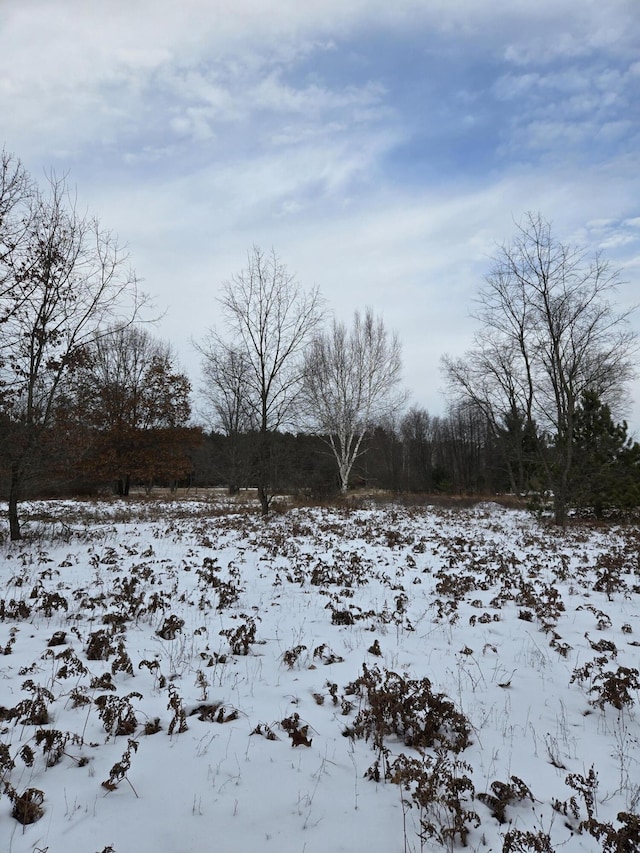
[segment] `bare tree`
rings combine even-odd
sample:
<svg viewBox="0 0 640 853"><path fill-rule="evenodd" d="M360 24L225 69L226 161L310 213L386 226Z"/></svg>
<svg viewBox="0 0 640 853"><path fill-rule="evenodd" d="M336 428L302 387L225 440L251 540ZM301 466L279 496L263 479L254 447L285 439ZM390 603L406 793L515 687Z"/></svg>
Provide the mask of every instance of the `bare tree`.
<svg viewBox="0 0 640 853"><path fill-rule="evenodd" d="M202 357L202 371L204 380L201 392L204 402L204 414L207 422L229 436L253 430L257 427L254 408L250 404L249 380L250 366L246 353L221 339L215 332L210 332L202 344L195 344Z"/></svg>
<svg viewBox="0 0 640 853"><path fill-rule="evenodd" d="M534 437L537 455L554 496L555 523L565 524L573 462L575 414L584 392L592 392L614 408L619 405L632 372L632 358L635 347L635 334L628 326L629 311L617 312L609 301L619 282L619 275L598 253L590 259L583 249L561 243L553 237L551 225L538 214L527 213L512 242L500 247L479 296L479 309L476 315L483 327L476 337L476 346L461 360L444 359L444 369L453 389L478 404L495 428L513 421L531 443Z"/></svg>
<svg viewBox="0 0 640 853"><path fill-rule="evenodd" d="M341 492L346 494L350 474L356 458L361 454L363 438L370 427L394 414L404 403L405 395L398 391L401 374L401 348L397 336L388 334L381 317L375 317L371 309L367 308L363 317L356 311L351 329L334 320L329 331L316 334L308 349L305 362L305 390L306 408L313 427L325 437L337 461Z"/></svg>
<svg viewBox="0 0 640 853"><path fill-rule="evenodd" d="M243 457L242 448L247 452L250 447L246 437L257 429L256 414L249 401L251 397L249 388L250 366L246 353L227 343L213 331L208 334L203 343L195 345L202 357L202 370L204 381L201 392L204 403L204 416L207 423L227 436L228 442L228 455L226 469L229 493L234 495L245 480L249 461Z"/></svg>
<svg viewBox="0 0 640 853"><path fill-rule="evenodd" d="M433 417L424 409L412 406L402 419L400 429L404 449L403 458L403 464L407 487L411 490L431 492L434 486L433 470L434 466L434 447L440 418Z"/></svg>
<svg viewBox="0 0 640 853"><path fill-rule="evenodd" d="M66 376L80 365L87 345L105 325L124 327L132 322L144 301L139 293L135 276L129 266L127 255L110 232L103 230L96 219L79 213L64 180L51 176L46 193L29 184L29 192L21 206L18 240L11 230L15 223L2 224L0 271L2 286L0 293L0 389L3 415L12 426L12 440L8 448L10 536L19 540L18 499L23 480L44 433L52 422L58 392Z"/></svg>
<svg viewBox="0 0 640 853"><path fill-rule="evenodd" d="M443 366L455 403L472 402L484 416L502 453L503 461L512 493L523 493L530 487L529 478L534 442L526 440L535 436L532 374L526 360L521 371L513 368L520 360L521 348L512 340L505 340L493 330L484 328L482 334L476 335L476 346L471 357L460 359L443 358ZM520 328L519 337L524 332Z"/></svg>
<svg viewBox="0 0 640 853"><path fill-rule="evenodd" d="M317 287L306 293L274 252L265 254L256 246L249 253L247 267L224 284L221 304L226 332L233 342L227 345L227 354L235 352L243 371L244 412L257 429L259 438L255 469L256 482L263 515L267 515L273 494L272 451L272 434L281 428L292 425L297 417L297 406L302 388L304 347L321 320L321 301Z"/></svg>

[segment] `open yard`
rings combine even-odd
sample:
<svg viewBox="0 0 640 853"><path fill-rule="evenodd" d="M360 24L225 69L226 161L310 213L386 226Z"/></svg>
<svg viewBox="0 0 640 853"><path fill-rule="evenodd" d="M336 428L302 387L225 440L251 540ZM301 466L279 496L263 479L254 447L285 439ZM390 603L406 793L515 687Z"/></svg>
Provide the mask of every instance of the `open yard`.
<svg viewBox="0 0 640 853"><path fill-rule="evenodd" d="M640 533L636 527L570 527L565 532L543 524L529 514L488 503L460 509L371 505L290 509L263 522L255 508L211 498L97 503L66 501L29 503L23 543L0 542L0 848L11 853L205 853L329 853L391 853L466 848L475 851L637 851L640 847Z"/></svg>

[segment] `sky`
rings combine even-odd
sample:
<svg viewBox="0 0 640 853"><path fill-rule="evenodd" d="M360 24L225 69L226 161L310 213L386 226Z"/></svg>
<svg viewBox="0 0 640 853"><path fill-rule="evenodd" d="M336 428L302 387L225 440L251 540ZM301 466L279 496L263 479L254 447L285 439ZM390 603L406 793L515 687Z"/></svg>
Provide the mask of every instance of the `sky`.
<svg viewBox="0 0 640 853"><path fill-rule="evenodd" d="M355 310L370 306L403 341L404 378L413 403L437 415L446 411L440 357L462 355L471 345L477 322L471 316L490 261L528 210L549 220L558 239L603 253L621 272L620 307L639 301L640 243L640 2L634 0L319 0L312 4L281 0L0 0L0 144L19 157L35 178L66 173L80 203L128 245L133 266L163 316L155 333L172 343L196 390L201 385L199 358L193 344L221 321L217 297L222 284L244 268L251 246L274 251L305 288L319 287L335 317L349 323ZM640 433L640 381L631 388L633 403L626 414L635 433Z"/></svg>

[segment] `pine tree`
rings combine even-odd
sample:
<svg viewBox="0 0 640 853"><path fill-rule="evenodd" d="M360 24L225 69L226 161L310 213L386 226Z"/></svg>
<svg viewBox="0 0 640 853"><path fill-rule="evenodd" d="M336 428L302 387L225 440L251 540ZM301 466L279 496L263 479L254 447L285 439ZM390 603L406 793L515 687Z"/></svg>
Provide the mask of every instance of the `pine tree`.
<svg viewBox="0 0 640 853"><path fill-rule="evenodd" d="M591 507L597 518L601 518L605 509L610 508L630 509L640 505L640 445L628 437L627 422L615 423L608 405L603 404L595 392L585 392L576 411L574 437L575 446L574 453L575 463L571 486L572 497L577 507Z"/></svg>

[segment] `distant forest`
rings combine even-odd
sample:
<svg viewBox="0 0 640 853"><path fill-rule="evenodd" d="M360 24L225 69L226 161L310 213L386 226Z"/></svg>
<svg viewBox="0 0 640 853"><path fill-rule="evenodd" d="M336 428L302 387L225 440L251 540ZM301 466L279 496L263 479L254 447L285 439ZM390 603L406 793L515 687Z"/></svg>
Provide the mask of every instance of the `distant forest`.
<svg viewBox="0 0 640 853"><path fill-rule="evenodd" d="M230 494L255 487L261 437L256 432L228 435L218 432L204 433L201 428L177 427L122 430L115 434L78 431L77 424L73 437L68 425L57 427L34 461L30 476L25 479L25 496L127 494L130 488L151 490L155 487L174 489L225 488ZM478 408L470 405L451 410L446 417L431 416L424 409L411 408L395 422L391 419L368 430L350 476L350 489L371 491L383 490L398 494L493 496L511 494L524 498L534 506L544 498L545 482L535 448L506 430L500 437ZM632 508L640 505L640 446L626 438L626 426L614 424L606 411L604 420L580 448L581 462L572 481L572 503L601 515L608 507ZM340 484L335 461L326 437L305 433L280 432L273 434L269 462L269 485L274 494L291 494L316 500L339 495Z"/></svg>

